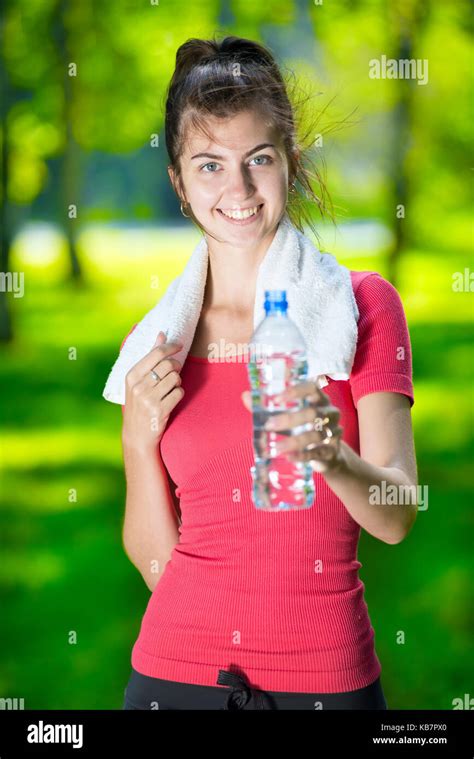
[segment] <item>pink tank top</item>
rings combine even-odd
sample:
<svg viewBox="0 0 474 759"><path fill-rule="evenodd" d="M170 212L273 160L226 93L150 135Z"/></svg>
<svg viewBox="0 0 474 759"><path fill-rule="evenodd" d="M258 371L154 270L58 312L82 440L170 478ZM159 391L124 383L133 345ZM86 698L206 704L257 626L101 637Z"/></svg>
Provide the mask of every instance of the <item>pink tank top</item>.
<svg viewBox="0 0 474 759"><path fill-rule="evenodd" d="M271 691L315 693L343 692L369 686L379 675L382 668L375 649L375 636L364 597L365 586L359 576L358 543L361 529L319 473L314 473L316 493L314 505L307 510L271 513L258 511L251 500L252 420L240 397L249 386L246 363L213 362L188 355L181 372L185 395L172 412L160 444L161 457L175 484L181 510L180 538L148 602L132 652L131 665L142 674L178 682L215 686L219 668L243 671L251 687ZM357 352L349 381L331 381L323 390L340 410L344 441L359 453L357 402L362 395L383 391L403 393L414 403L410 338L404 311L397 289L375 272L352 272L351 277L359 312ZM401 360L400 347L406 349Z"/></svg>

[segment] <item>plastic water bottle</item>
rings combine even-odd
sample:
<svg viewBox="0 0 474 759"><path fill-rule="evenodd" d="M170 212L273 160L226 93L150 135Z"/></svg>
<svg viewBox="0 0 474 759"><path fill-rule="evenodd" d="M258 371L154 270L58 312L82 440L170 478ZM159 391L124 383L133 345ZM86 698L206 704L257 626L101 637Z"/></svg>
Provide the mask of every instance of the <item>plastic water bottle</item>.
<svg viewBox="0 0 474 759"><path fill-rule="evenodd" d="M289 318L287 312L286 290L265 290L265 316L256 329L251 339L248 369L252 400L254 464L251 468L253 483L251 496L256 508L273 511L310 508L314 502L315 494L313 471L309 463L288 460L285 451L278 455L274 448L275 443L311 428L307 423L287 430L268 431L263 428L269 418L283 412L300 410L307 405L303 398L277 403L274 397L289 387L306 379L308 370L305 342L298 328Z"/></svg>

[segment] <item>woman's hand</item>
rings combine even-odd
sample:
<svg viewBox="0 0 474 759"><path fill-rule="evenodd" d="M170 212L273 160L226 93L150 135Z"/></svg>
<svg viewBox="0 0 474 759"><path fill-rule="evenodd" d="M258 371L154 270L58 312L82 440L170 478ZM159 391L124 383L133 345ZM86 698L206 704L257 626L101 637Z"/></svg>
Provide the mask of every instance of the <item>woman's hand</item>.
<svg viewBox="0 0 474 759"><path fill-rule="evenodd" d="M286 433L290 435L287 440L279 440L273 448L278 453L285 453L290 461L309 462L314 470L323 473L337 469L341 463L340 441L343 430L339 425L340 412L338 408L332 405L328 396L320 390L318 381L302 381L287 389L273 400L279 401L294 401L298 399L305 399L307 406L298 411L288 410L269 419L265 425L271 436L274 432ZM252 412L251 394L248 390L242 394L242 400L247 409ZM306 424L310 429L299 434L291 435L291 429Z"/></svg>
<svg viewBox="0 0 474 759"><path fill-rule="evenodd" d="M164 433L170 413L184 395L180 374L182 366L178 360L168 357L180 350L183 344L175 342L167 343L164 333L160 331L154 346L149 353L136 363L126 376L126 393L122 432L122 440L124 444L145 449L155 448ZM152 377L152 371L156 374L157 378Z"/></svg>

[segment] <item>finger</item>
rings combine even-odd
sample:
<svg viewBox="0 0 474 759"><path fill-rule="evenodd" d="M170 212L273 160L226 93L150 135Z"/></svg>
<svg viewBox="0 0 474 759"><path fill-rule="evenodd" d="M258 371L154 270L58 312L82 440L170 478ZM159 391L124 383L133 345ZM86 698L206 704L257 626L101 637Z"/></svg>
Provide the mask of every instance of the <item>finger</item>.
<svg viewBox="0 0 474 759"><path fill-rule="evenodd" d="M164 332L160 330L158 334L154 344L153 347L155 347L162 344L166 342L166 336Z"/></svg>
<svg viewBox="0 0 474 759"><path fill-rule="evenodd" d="M281 393L280 392L274 400L283 401L289 401L308 396L318 403L330 404L330 398L319 388L319 377L315 380L306 380L295 384L287 388Z"/></svg>
<svg viewBox="0 0 474 759"><path fill-rule="evenodd" d="M160 379L162 379L169 373L175 371L180 372L182 368L181 362L171 357L171 358L164 359L156 364L153 368L145 377L150 377L154 383L156 382L153 378L151 372L153 371L157 374Z"/></svg>
<svg viewBox="0 0 474 759"><path fill-rule="evenodd" d="M174 353L178 352L183 348L182 343L174 341L168 342L161 342L153 347L150 352L137 362L127 374L127 379L128 383L133 385L137 382L148 372L155 367L158 362ZM158 335L160 342L163 338Z"/></svg>
<svg viewBox="0 0 474 759"><path fill-rule="evenodd" d="M172 386L181 386L182 380L179 372L180 362L173 359L166 359L161 362L152 370L146 374L137 382L131 387L132 391L138 394L147 394L156 387L164 382L165 379L171 377L163 387L164 392L158 396L160 398L170 390L170 381ZM158 381L152 375L152 371L159 375ZM177 368L170 362L175 361Z"/></svg>
<svg viewBox="0 0 474 759"><path fill-rule="evenodd" d="M305 423L313 424L316 418L323 419L328 418L330 423L337 423L340 413L339 409L333 405L321 406L317 404L313 404L298 411L291 412L284 412L277 414L267 421L265 425L265 430L287 430Z"/></svg>
<svg viewBox="0 0 474 759"><path fill-rule="evenodd" d="M158 420L167 420L173 409L184 396L185 392L183 387L179 386L175 386L160 399L159 415L156 414L156 410L154 409L150 418L150 424L156 424ZM163 385L165 380L158 384ZM155 390L155 394L159 391ZM159 385L156 386L158 389Z"/></svg>
<svg viewBox="0 0 474 759"><path fill-rule="evenodd" d="M175 359L169 359L164 359L153 366L153 368L141 375L129 372L126 378L126 386L130 389L135 388L141 392L154 387L160 382L169 374L173 372L177 372L181 384L181 378L180 373L183 365ZM158 377L157 379L154 375Z"/></svg>
<svg viewBox="0 0 474 759"><path fill-rule="evenodd" d="M279 440L275 445L275 449L278 453L285 452L303 452L311 445L310 453L312 453L337 443L337 438L341 436L343 430L340 426L335 425L331 427L326 427L321 431L313 430L296 435L291 436L284 440ZM322 441L327 440L327 443Z"/></svg>
<svg viewBox="0 0 474 759"><path fill-rule="evenodd" d="M150 387L148 385L148 391L154 399L163 400L167 394L171 392L175 387L181 388L181 379L180 374L174 371L169 373L161 380Z"/></svg>
<svg viewBox="0 0 474 759"><path fill-rule="evenodd" d="M184 388L180 387L176 387L168 393L163 399L161 403L162 411L164 417L167 418L170 414L173 409L177 404L183 398L185 393Z"/></svg>
<svg viewBox="0 0 474 759"><path fill-rule="evenodd" d="M309 451L299 451L287 454L288 461L296 461L300 463L309 463L314 471L323 473L331 470L333 464L338 458L339 450L339 446L333 445L321 445L317 449Z"/></svg>

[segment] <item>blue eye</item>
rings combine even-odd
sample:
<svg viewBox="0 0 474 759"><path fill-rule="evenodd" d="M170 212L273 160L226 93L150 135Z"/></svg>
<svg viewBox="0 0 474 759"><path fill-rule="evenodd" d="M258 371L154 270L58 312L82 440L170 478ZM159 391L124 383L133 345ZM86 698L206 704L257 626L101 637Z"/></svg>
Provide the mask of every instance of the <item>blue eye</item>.
<svg viewBox="0 0 474 759"><path fill-rule="evenodd" d="M201 170L205 169L208 166L217 166L218 164L214 162L209 162L201 167ZM204 173L216 173L213 171L207 171Z"/></svg>
<svg viewBox="0 0 474 759"><path fill-rule="evenodd" d="M253 159L250 160L255 160L264 159L269 163L273 162L272 161L272 159L270 156L266 155L259 155L261 156L257 156ZM260 165L266 165L264 164L257 164Z"/></svg>
<svg viewBox="0 0 474 759"><path fill-rule="evenodd" d="M260 163L256 165L264 165L272 163L273 161L272 157L268 155L261 155L249 160L253 161L257 161L261 160L266 162L264 163ZM200 171L204 171L204 173L216 173L216 170L209 170L208 167L212 166L216 167L220 165L215 162L209 162L200 167Z"/></svg>

